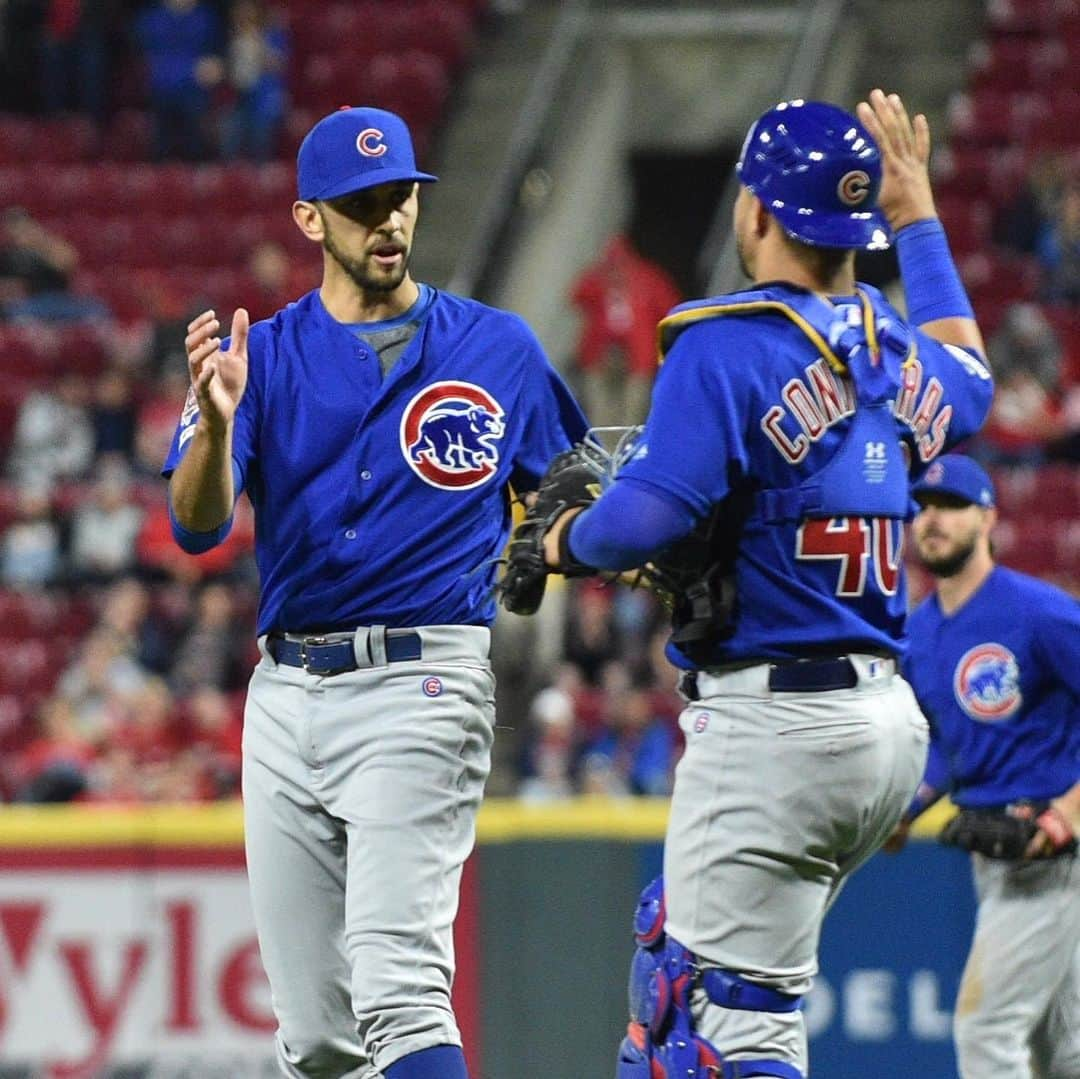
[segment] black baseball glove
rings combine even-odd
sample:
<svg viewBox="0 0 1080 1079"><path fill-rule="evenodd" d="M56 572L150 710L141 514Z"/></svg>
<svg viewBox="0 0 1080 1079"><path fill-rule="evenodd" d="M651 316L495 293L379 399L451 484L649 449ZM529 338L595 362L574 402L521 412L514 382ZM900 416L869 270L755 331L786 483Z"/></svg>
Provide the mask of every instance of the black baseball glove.
<svg viewBox="0 0 1080 1079"><path fill-rule="evenodd" d="M558 517L571 508L589 505L600 496L602 468L586 448L579 445L554 457L539 484L534 501L514 531L509 547L506 570L497 586L500 603L511 612L524 615L534 614L541 604L549 573L560 573L566 576L587 576L596 573L594 568L580 563L571 556L565 542L566 530L562 532L558 567L547 566L544 556L544 538Z"/></svg>
<svg viewBox="0 0 1080 1079"><path fill-rule="evenodd" d="M1041 829L1050 839L1049 857L1056 857L1077 851L1077 841L1070 828L1057 811L1046 803L1024 803L1001 810L969 809L961 810L944 827L939 836L940 842L995 859L1010 860L1024 859L1028 845Z"/></svg>

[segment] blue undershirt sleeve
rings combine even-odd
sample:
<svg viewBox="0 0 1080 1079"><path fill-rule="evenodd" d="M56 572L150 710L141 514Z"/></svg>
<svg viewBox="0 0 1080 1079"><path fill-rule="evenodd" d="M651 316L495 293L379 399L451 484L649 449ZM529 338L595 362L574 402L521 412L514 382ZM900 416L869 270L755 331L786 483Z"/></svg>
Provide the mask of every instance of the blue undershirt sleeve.
<svg viewBox="0 0 1080 1079"><path fill-rule="evenodd" d="M582 563L604 570L626 570L641 566L692 530L696 522L695 515L682 501L645 482L624 478L616 481L595 504L573 519L567 540L570 553ZM633 521L633 531L627 529L627 521Z"/></svg>

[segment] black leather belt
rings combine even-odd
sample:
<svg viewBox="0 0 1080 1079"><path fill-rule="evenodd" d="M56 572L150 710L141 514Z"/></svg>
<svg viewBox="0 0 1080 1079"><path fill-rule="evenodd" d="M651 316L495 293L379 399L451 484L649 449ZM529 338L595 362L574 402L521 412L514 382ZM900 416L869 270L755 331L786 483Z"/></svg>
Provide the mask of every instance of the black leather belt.
<svg viewBox="0 0 1080 1079"><path fill-rule="evenodd" d="M830 658L798 660L769 664L768 689L773 692L795 692L810 693L854 688L858 683L858 673L848 655ZM697 684L697 671L687 671L681 676L680 689L689 700L701 699ZM734 671L758 664L744 663L730 669ZM722 676L725 672L720 668L706 673Z"/></svg>
<svg viewBox="0 0 1080 1079"><path fill-rule="evenodd" d="M824 659L802 660L789 663L775 664L769 668L768 689L774 692L821 692L855 687L858 683L858 673L848 656Z"/></svg>
<svg viewBox="0 0 1080 1079"><path fill-rule="evenodd" d="M365 665L357 663L353 638L331 641L325 637L311 636L293 640L279 633L270 633L266 642L268 652L277 663L300 668L311 674L329 676L356 670ZM388 632L385 638L386 661L391 662L418 660L422 657L421 634L409 631L392 635Z"/></svg>

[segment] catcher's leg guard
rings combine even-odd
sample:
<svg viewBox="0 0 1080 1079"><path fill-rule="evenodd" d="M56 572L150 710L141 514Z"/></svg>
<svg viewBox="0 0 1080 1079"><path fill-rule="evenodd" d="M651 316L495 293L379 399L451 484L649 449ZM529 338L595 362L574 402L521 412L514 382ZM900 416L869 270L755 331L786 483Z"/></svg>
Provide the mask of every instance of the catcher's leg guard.
<svg viewBox="0 0 1080 1079"><path fill-rule="evenodd" d="M664 932L665 911L662 878L655 879L642 893L635 918L635 939L638 945L631 965L629 996L631 1021L619 1052L615 1079L750 1079L757 1076L779 1079L804 1079L799 1069L784 1061L770 1059L726 1061L709 1040L695 1033L689 997L693 988L702 987L711 1002L725 1007L756 1011L787 1012L799 1009L802 999L754 984L734 973L714 968L701 970L693 953Z"/></svg>

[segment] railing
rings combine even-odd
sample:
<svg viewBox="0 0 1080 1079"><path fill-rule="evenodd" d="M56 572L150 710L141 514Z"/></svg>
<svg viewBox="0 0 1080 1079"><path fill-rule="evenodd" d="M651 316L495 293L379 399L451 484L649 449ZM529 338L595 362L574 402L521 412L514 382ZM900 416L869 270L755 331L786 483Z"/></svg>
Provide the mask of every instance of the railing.
<svg viewBox="0 0 1080 1079"><path fill-rule="evenodd" d="M844 0L806 0L799 6L748 6L732 10L698 9L685 10L592 8L587 0L565 0L533 85L515 125L514 132L481 217L461 255L447 287L451 292L473 296L480 290L491 265L508 241L519 206L519 194L528 172L539 164L543 156L545 135L558 115L564 88L569 85L575 54L587 40L689 38L737 35L792 39L792 58L776 100L793 95L817 76L844 5ZM728 257L734 265L734 244L725 243L735 187L727 189L702 250L703 280L712 278L714 267Z"/></svg>

